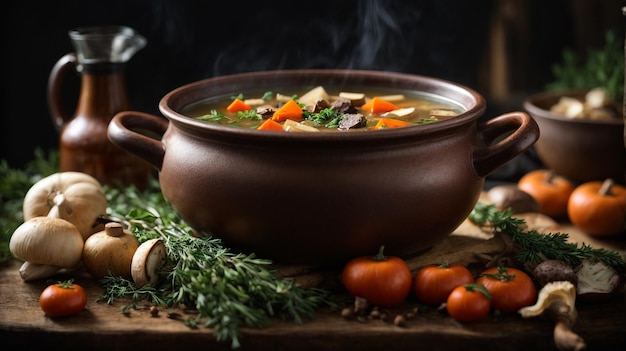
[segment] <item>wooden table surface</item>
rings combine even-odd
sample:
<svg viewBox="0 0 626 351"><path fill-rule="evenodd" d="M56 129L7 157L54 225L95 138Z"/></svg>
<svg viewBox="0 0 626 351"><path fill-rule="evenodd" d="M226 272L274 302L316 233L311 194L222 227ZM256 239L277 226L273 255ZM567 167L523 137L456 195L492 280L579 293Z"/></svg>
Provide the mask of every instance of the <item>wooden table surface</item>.
<svg viewBox="0 0 626 351"><path fill-rule="evenodd" d="M380 320L361 322L343 319L338 311L319 309L313 318L299 325L291 321L271 320L271 325L263 329L242 328L241 350L491 350L554 350L553 333L554 322L542 317L526 319L516 314L490 315L486 320L475 323L460 323L435 310L419 313L402 327ZM147 309L133 311L128 315L122 314L119 308L123 302L112 305L97 302L103 289L83 271L71 275L88 291L88 303L86 309L77 315L66 318L52 319L45 316L38 306L38 296L49 282L43 281L27 283L20 278L18 271L20 262L12 261L0 268L0 340L3 345L18 345L22 347L42 347L46 349L123 350L172 350L201 348L207 350L231 350L230 342L217 342L209 328L190 329L179 321L168 318L166 311L153 318ZM626 343L626 303L621 296L610 301L576 306L580 317L573 330L584 338L589 350L625 349ZM624 250L624 240L605 242L593 240L569 225L560 231L570 233L572 239L619 250ZM442 244L452 254L464 245L474 245L478 239L457 235L467 228L462 226ZM409 302L391 311L391 315L408 311L415 306Z"/></svg>

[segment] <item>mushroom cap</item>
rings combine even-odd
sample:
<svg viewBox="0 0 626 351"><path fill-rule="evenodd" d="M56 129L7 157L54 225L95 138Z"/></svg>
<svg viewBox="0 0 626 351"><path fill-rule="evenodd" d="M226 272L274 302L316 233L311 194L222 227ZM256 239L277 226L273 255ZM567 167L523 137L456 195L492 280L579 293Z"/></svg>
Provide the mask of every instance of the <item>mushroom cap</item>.
<svg viewBox="0 0 626 351"><path fill-rule="evenodd" d="M101 230L102 227L93 226L98 216L106 213L107 201L102 186L97 179L90 175L80 172L68 171L53 174L41 179L32 186L25 195L23 209L25 222L34 217L45 216L56 217L64 219L75 225L83 236L83 241L92 234ZM52 216L48 215L54 210L55 214Z"/></svg>
<svg viewBox="0 0 626 351"><path fill-rule="evenodd" d="M104 230L92 235L85 241L82 256L82 261L85 268L89 274L98 279L100 279L110 274L114 276L119 276L131 279L131 264L133 256L140 244L138 240L130 231L123 228L121 224L115 222L111 222L106 225Z"/></svg>
<svg viewBox="0 0 626 351"><path fill-rule="evenodd" d="M71 268L77 265L81 259L84 242L81 234L75 225L65 220L59 218L45 217L41 216L32 218L26 221L15 230L10 239L9 246L10 251L14 257L33 263L58 266L65 268Z"/></svg>

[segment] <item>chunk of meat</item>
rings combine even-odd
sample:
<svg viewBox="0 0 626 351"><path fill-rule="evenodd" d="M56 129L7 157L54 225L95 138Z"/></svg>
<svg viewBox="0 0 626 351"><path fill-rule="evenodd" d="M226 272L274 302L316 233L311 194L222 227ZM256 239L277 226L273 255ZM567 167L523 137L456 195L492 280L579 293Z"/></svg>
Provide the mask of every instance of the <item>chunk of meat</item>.
<svg viewBox="0 0 626 351"><path fill-rule="evenodd" d="M263 105L256 108L256 110L257 114L261 115L263 119L266 119L271 118L274 113L277 109L276 107L269 105Z"/></svg>
<svg viewBox="0 0 626 351"><path fill-rule="evenodd" d="M345 130L365 127L367 122L367 121L364 115L359 113L350 113L348 114L344 114L343 117L339 123L338 128L340 130Z"/></svg>
<svg viewBox="0 0 626 351"><path fill-rule="evenodd" d="M352 114L356 113L356 109L351 100L342 97L338 97L331 105L332 110L333 109L337 112L341 114Z"/></svg>

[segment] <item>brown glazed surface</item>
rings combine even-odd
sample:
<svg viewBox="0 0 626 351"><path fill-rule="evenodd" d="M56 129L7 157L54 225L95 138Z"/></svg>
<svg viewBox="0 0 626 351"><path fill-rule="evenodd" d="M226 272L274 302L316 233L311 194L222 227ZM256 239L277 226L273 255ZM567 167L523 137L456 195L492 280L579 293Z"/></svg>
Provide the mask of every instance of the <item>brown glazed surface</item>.
<svg viewBox="0 0 626 351"><path fill-rule="evenodd" d="M585 92L572 91L570 92L546 92L535 94L524 101L524 108L535 119L540 129L540 137L534 146L539 157L547 168L553 169L557 173L567 177L576 182L583 182L610 178L619 183L624 184L626 171L626 150L623 137L624 129L623 119L617 118L613 121L574 120L553 114L549 111L550 107L557 103L561 96L567 96L583 98Z"/></svg>
<svg viewBox="0 0 626 351"><path fill-rule="evenodd" d="M164 196L190 226L223 239L229 247L283 264L336 264L356 256L374 254L381 244L388 255L404 256L420 252L439 242L459 225L471 211L483 188L485 176L532 146L539 136L537 125L525 112L513 112L477 125L477 119L484 113L485 103L482 97L471 89L433 78L391 72L328 70L294 70L247 73L199 81L176 89L163 97L158 107L166 119L134 111L121 112L115 116L108 129L109 138L116 144L148 161L159 171L159 179ZM290 133L259 131L209 124L183 116L179 112L189 104L212 96L229 96L256 89L293 91L317 85L382 87L427 92L444 97L461 105L467 111L456 118L427 125L361 133ZM163 137L148 137L130 130L141 128Z"/></svg>

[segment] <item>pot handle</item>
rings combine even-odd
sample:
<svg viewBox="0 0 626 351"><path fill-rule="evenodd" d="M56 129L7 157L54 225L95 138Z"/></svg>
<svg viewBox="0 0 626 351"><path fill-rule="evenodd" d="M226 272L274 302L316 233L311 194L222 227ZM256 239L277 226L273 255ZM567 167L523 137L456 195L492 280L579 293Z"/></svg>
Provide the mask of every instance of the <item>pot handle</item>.
<svg viewBox="0 0 626 351"><path fill-rule="evenodd" d="M168 120L146 113L134 111L124 111L116 114L109 123L107 132L109 140L114 144L123 149L136 155L145 160L159 171L161 170L165 152L165 146L159 138L163 136L167 129L169 124ZM138 131L145 132L146 136Z"/></svg>
<svg viewBox="0 0 626 351"><path fill-rule="evenodd" d="M521 112L511 112L478 124L478 134L487 146L473 151L473 163L475 171L479 177L485 177L507 162L521 154L533 145L539 139L539 128L536 122L527 113Z"/></svg>

